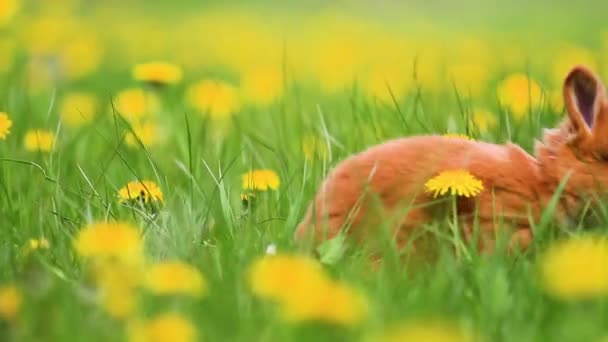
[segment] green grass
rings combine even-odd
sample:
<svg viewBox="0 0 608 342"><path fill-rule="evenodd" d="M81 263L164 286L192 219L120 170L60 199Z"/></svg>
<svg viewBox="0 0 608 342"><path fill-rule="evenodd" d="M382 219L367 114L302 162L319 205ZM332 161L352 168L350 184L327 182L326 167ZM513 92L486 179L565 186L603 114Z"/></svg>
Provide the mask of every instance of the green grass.
<svg viewBox="0 0 608 342"><path fill-rule="evenodd" d="M92 341L121 340L123 333L120 323L104 315L91 300L91 288L86 285L82 267L73 254L71 245L74 234L88 222L110 219L126 220L144 227L147 253L151 259L178 258L197 266L210 281L210 295L200 300L146 298L144 307L147 314L177 309L193 319L206 341L357 340L384 328L386 324L415 317L445 317L473 327L489 341L588 341L603 335L608 311L605 301L566 304L551 299L541 292L536 282L535 256L555 234L546 234L525 254L507 256L503 251L488 257L455 258L449 239L449 220L439 220L428 228L436 237L439 256L436 261L403 267L399 262L387 262L376 272L371 272L359 246L347 243L347 252L334 255L326 269L335 277L362 289L372 304L369 318L357 328L342 328L324 324L288 325L276 317L272 305L254 298L243 280L247 267L273 242L282 253L297 252L292 237L294 228L326 172L341 159L368 146L397 136L446 131L445 122L452 122L460 133L466 128L453 95L445 94L442 100L423 96L415 109L413 96L400 102L398 108L366 102L356 93L320 100L318 104L298 104L290 92L280 103L266 110L245 109L235 117L231 131L221 140L212 140L212 127L182 106L169 89L165 101L169 104L163 114L170 119L171 136L164 146L148 150L127 148L120 139L126 123L118 118L103 115L97 123L76 131L57 126L59 141L52 154L27 153L21 148L19 138L31 124L18 116L12 134L0 146L0 215L2 226L0 233L0 283L17 282L26 293L23 315L17 328L1 323L1 335L19 340ZM152 179L161 185L167 204L154 216L117 204L116 191L127 182L136 179ZM282 180L279 191L259 194L254 210L244 210L240 201L240 175L253 166L276 169ZM320 132L331 142L331 160L305 163L299 144L305 132ZM559 113L534 112L530 121L511 126L513 140L526 145L539 134L540 122L556 122ZM19 251L29 238L43 236L50 240L51 248L23 258ZM501 142L505 139L506 115L498 129L483 139ZM8 112L23 112L28 105L23 98L10 102ZM55 107L45 120L48 125L56 124ZM436 108L426 108L429 102L438 102ZM20 93L24 90L13 86L11 93ZM542 222L546 231L555 228Z"/></svg>

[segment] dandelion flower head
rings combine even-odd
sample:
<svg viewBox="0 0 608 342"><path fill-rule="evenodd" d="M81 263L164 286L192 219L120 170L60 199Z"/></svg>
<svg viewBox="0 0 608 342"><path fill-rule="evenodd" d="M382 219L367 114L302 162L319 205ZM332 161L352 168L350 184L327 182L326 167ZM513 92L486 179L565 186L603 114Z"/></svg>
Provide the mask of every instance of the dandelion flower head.
<svg viewBox="0 0 608 342"><path fill-rule="evenodd" d="M91 224L83 228L77 235L74 243L75 249L79 255L86 258L113 259L128 262L137 262L141 260L143 249L143 243L140 234L139 229L127 223L121 222L102 222Z"/></svg>
<svg viewBox="0 0 608 342"><path fill-rule="evenodd" d="M55 140L55 136L52 131L46 130L28 130L24 138L24 146L27 151L34 152L49 152L52 150Z"/></svg>
<svg viewBox="0 0 608 342"><path fill-rule="evenodd" d="M441 172L440 174L428 180L425 184L426 192L430 192L433 193L433 197L437 197L439 195L444 195L449 192L452 195L468 197L476 197L484 188L481 180L478 179L465 170L458 169L456 170L449 170Z"/></svg>
<svg viewBox="0 0 608 342"><path fill-rule="evenodd" d="M157 61L144 63L135 65L132 72L135 79L140 81L158 85L175 84L181 81L182 77L182 69L177 65L165 62Z"/></svg>
<svg viewBox="0 0 608 342"><path fill-rule="evenodd" d="M22 295L20 290L17 286L13 284L6 285L0 286L0 318L11 321L16 318L20 310L22 302Z"/></svg>
<svg viewBox="0 0 608 342"><path fill-rule="evenodd" d="M255 190L266 191L270 189L273 190L277 190L280 184L280 180L278 174L272 170L266 169L260 169L254 170L242 175L242 188L245 190Z"/></svg>
<svg viewBox="0 0 608 342"><path fill-rule="evenodd" d="M12 127L13 123L10 119L7 113L3 112L0 112L0 140L5 140L6 138L10 133L10 128Z"/></svg>
<svg viewBox="0 0 608 342"><path fill-rule="evenodd" d="M155 182L147 180L140 181L134 181L130 182L126 185L120 189L118 194L120 203L130 202L128 201L142 202L145 204L163 202L163 194L159 186Z"/></svg>
<svg viewBox="0 0 608 342"><path fill-rule="evenodd" d="M193 266L177 261L170 261L152 265L147 271L144 285L150 292L160 295L164 295L181 294L199 298L205 295L207 291L207 283L200 271Z"/></svg>

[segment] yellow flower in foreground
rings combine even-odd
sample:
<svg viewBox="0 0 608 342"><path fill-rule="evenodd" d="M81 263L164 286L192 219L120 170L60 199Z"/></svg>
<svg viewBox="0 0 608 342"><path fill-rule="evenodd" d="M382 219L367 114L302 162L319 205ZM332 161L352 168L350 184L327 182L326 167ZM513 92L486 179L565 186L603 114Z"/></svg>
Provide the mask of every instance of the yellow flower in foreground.
<svg viewBox="0 0 608 342"><path fill-rule="evenodd" d="M173 84L178 83L182 78L182 70L179 66L165 62L155 61L157 62L152 62L139 64L134 67L132 72L133 76L136 80L158 85Z"/></svg>
<svg viewBox="0 0 608 342"><path fill-rule="evenodd" d="M118 194L119 198L119 203L124 203L129 201L133 201L142 202L145 204L152 203L163 202L163 194L159 186L155 182L146 180L140 181L133 181L128 183L127 185L120 189Z"/></svg>
<svg viewBox="0 0 608 342"><path fill-rule="evenodd" d="M497 119L495 115L491 112L486 110L478 109L472 112L471 120L475 126L479 131L483 133L497 126Z"/></svg>
<svg viewBox="0 0 608 342"><path fill-rule="evenodd" d="M100 293L100 304L104 311L114 318L123 319L131 317L136 312L138 301L138 295L137 290L142 280L143 274L141 267L138 263L126 263L111 261L103 261L93 264L93 274L96 285Z"/></svg>
<svg viewBox="0 0 608 342"><path fill-rule="evenodd" d="M5 285L0 287L0 318L7 320L14 320L17 316L20 310L22 302L22 295L20 290L14 285Z"/></svg>
<svg viewBox="0 0 608 342"><path fill-rule="evenodd" d="M301 321L316 320L345 325L355 324L362 320L367 314L367 303L362 295L350 287L333 281L327 277L319 263L312 259L303 257L283 255L267 255L256 260L249 270L248 275L248 283L254 294L262 298L268 299L278 303L280 312L285 320L294 322Z"/></svg>
<svg viewBox="0 0 608 342"><path fill-rule="evenodd" d="M83 228L77 235L74 243L75 249L80 256L87 258L108 258L131 262L141 260L143 249L143 244L140 235L139 229L127 223L119 222L111 222L105 223L93 223Z"/></svg>
<svg viewBox="0 0 608 342"><path fill-rule="evenodd" d="M213 119L224 119L230 117L234 112L238 110L239 105L239 101L236 88L225 82L213 80L203 80L194 84L187 90L186 99L193 107L204 115L208 115Z"/></svg>
<svg viewBox="0 0 608 342"><path fill-rule="evenodd" d="M197 332L195 327L191 321L175 313L166 313L144 322L138 322L130 326L128 332L129 337L128 342L193 342L197 340Z"/></svg>
<svg viewBox="0 0 608 342"><path fill-rule="evenodd" d="M208 292L207 284L205 279L198 269L190 265L177 261L164 262L153 265L147 270L144 285L149 291L159 295L164 295L181 294L196 297L202 297Z"/></svg>
<svg viewBox="0 0 608 342"><path fill-rule="evenodd" d="M498 85L497 92L498 97L501 104L510 110L516 119L521 119L529 112L531 108L536 108L542 104L542 90L539 84L534 80L528 77L527 75L518 73L509 76Z"/></svg>
<svg viewBox="0 0 608 342"><path fill-rule="evenodd" d="M5 24L9 23L18 11L21 6L21 0L2 0L0 3L0 26L7 25Z"/></svg>
<svg viewBox="0 0 608 342"><path fill-rule="evenodd" d="M455 133L446 133L442 135L444 137L456 139L471 140L472 140L470 137L465 134Z"/></svg>
<svg viewBox="0 0 608 342"><path fill-rule="evenodd" d="M430 320L428 321L421 320L417 321L412 321L389 329L374 341L391 342L412 341L445 342L472 342L477 340L473 334L465 330L450 322L444 321Z"/></svg>
<svg viewBox="0 0 608 342"><path fill-rule="evenodd" d="M10 133L10 127L11 129L13 123L5 112L0 112L0 140L5 140L6 138Z"/></svg>
<svg viewBox="0 0 608 342"><path fill-rule="evenodd" d="M540 277L543 288L548 293L556 297L564 299L582 299L608 296L608 239L601 237L586 236L557 242L547 250L540 260Z"/></svg>
<svg viewBox="0 0 608 342"><path fill-rule="evenodd" d="M280 182L279 176L274 171L266 169L262 169L258 170L254 170L242 175L242 188L245 190L255 190L266 191L269 189L275 190L279 188Z"/></svg>
<svg viewBox="0 0 608 342"><path fill-rule="evenodd" d="M156 122L147 120L149 121L133 123L132 126L132 131L129 130L125 135L125 141L128 146L136 148L140 146L140 142L146 147L151 147L157 145L163 141L163 134L160 127Z"/></svg>
<svg viewBox="0 0 608 342"><path fill-rule="evenodd" d="M304 137L302 141L302 148L304 155L307 160L314 160L316 156L320 159L326 159L328 155L328 150L326 142L320 138L312 135Z"/></svg>
<svg viewBox="0 0 608 342"><path fill-rule="evenodd" d="M55 136L51 131L45 130L29 130L26 134L24 138L24 146L27 151L36 152L40 151L43 152L48 152L52 150L55 140Z"/></svg>
<svg viewBox="0 0 608 342"><path fill-rule="evenodd" d="M136 120L153 113L158 110L160 106L158 98L153 93L144 91L144 90L136 88L132 88L124 90L117 94L113 101L114 108L122 116L129 120Z"/></svg>
<svg viewBox="0 0 608 342"><path fill-rule="evenodd" d="M453 195L468 197L474 197L480 193L483 189L483 183L465 170L448 170L441 173L435 177L428 180L425 184L426 192L432 192L434 197L448 193L448 192Z"/></svg>
<svg viewBox="0 0 608 342"><path fill-rule="evenodd" d="M97 98L91 94L83 92L74 92L66 95L63 99L61 103L59 112L62 120L64 122L69 126L73 127L77 127L91 121L97 113L99 105Z"/></svg>

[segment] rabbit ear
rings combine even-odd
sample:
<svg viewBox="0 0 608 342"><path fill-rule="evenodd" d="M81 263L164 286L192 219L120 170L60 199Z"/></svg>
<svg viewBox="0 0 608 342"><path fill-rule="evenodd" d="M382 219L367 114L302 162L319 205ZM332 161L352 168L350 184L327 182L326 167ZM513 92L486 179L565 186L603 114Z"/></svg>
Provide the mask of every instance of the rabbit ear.
<svg viewBox="0 0 608 342"><path fill-rule="evenodd" d="M575 66L568 74L565 80L563 90L565 107L567 109L570 121L577 134L577 138L583 140L588 140L597 121L604 99L604 88L601 82L590 70L582 66Z"/></svg>

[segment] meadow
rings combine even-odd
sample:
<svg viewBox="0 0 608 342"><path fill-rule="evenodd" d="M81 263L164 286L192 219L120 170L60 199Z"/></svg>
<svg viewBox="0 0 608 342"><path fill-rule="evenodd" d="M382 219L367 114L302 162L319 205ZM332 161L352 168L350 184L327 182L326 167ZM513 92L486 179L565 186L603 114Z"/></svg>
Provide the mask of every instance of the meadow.
<svg viewBox="0 0 608 342"><path fill-rule="evenodd" d="M421 134L440 134L499 143L514 142L531 152L544 127L553 127L564 118L562 83L572 65L585 64L608 81L608 25L603 21L608 6L595 0L582 3L470 1L458 2L296 2L242 1L238 2L54 1L0 0L0 341L392 341L608 341L608 238L608 206L589 206L569 227L553 223L554 207L547 207L542 220L534 223L535 238L529 250L507 254L501 237L497 253L485 256L453 235L460 224L449 215L420 228L435 251L433 260L404 260L388 236L381 236L383 263L372 266L366 246L340 237L322 244L314 253L294 242L294 231L324 177L342 158L392 138Z"/></svg>

